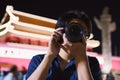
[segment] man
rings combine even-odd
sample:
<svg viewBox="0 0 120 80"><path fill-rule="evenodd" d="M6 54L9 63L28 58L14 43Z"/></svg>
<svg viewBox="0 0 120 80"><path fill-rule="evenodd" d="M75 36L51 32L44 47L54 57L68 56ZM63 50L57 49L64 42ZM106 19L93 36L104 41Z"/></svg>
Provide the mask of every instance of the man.
<svg viewBox="0 0 120 80"><path fill-rule="evenodd" d="M93 57L88 57L86 54L86 41L89 36L91 32L91 23L88 17L84 12L74 11L70 11L66 13L59 17L57 22L55 31L53 33L49 42L47 54L45 55L37 55L33 57L29 65L27 74L26 75L26 80L102 80L101 77L101 71L97 59Z"/></svg>

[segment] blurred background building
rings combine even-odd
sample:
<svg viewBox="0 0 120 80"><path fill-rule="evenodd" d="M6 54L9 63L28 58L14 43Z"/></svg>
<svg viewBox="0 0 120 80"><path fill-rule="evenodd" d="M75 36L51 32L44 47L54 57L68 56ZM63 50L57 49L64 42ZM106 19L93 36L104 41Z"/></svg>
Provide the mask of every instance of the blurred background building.
<svg viewBox="0 0 120 80"><path fill-rule="evenodd" d="M106 60L104 59L108 59L108 60L105 65L110 67L109 68L108 70L107 66L102 73L106 73L105 69L109 71L107 73L111 71L115 73L113 74L119 78L120 79L120 51L120 39L118 35L120 31L119 16L120 18L119 12L116 14L116 5L118 5L114 2L109 1L109 2L100 0L102 1L100 2L89 2L92 4L89 4L85 2L84 1L80 3L68 1L59 2L56 2L56 4L51 3L43 1L42 2L34 1L1 1L0 10L1 10L0 19L1 19L0 26L0 66L1 76L3 71L9 71L10 67L17 64L19 72L20 71L26 71L29 63L33 55L46 53L49 38L51 34L54 29L57 18L60 15L64 12L68 10L74 9L78 9L83 10L89 14L91 19L93 23L93 34L91 34L90 40L87 41L87 51L88 55L97 57L100 63L101 67L102 70L103 68L103 64L104 64ZM108 17L104 17L104 20L107 19L111 25L112 24L112 28L114 28L114 32L110 32L109 37L105 40L109 40L106 42L110 42L110 46L105 48L103 42L102 38L103 32L101 31L105 30L105 26L101 26L101 25L105 22L101 21L102 12L106 6L109 8L108 15L110 18L109 20ZM98 28L102 27L104 29L102 30ZM82 5L83 2L86 5ZM109 49L107 53L106 50ZM62 5L58 5L58 3L60 4ZM53 7L51 6L49 5L53 5Z"/></svg>

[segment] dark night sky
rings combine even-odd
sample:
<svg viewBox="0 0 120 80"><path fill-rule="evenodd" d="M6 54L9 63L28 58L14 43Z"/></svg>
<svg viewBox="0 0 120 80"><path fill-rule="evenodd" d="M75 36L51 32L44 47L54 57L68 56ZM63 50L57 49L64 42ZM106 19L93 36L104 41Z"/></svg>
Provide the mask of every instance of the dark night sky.
<svg viewBox="0 0 120 80"><path fill-rule="evenodd" d="M86 12L90 17L92 21L93 25L93 29L94 39L100 40L101 43L101 32L97 27L93 20L93 18L95 15L98 19L100 15L101 14L104 7L108 6L109 8L109 13L112 14L112 21L116 22L116 25L117 27L115 32L112 32L111 39L112 37L112 52L113 54L117 54L120 55L120 35L119 37L120 33L120 13L119 9L120 5L118 1L117 3L117 0L54 0L56 1L48 0L0 0L0 19L2 18L5 11L6 5L13 5L14 9L17 10L29 13L38 15L50 18L57 19L59 16L60 15L66 11L74 9L82 10ZM100 53L101 53L101 46L96 48L95 47L94 51ZM115 46L117 50L115 53Z"/></svg>

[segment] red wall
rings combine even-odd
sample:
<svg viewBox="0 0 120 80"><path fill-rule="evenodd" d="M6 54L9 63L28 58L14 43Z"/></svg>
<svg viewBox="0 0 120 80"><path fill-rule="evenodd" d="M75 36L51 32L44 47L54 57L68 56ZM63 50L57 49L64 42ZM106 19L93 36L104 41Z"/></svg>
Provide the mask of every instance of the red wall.
<svg viewBox="0 0 120 80"><path fill-rule="evenodd" d="M0 57L0 62L1 63L0 66L1 66L1 68L3 68L3 69L9 69L11 65L12 66L14 64L17 65L19 70L22 70L22 67L25 67L27 69L30 61L29 59L18 59L18 58L3 58L3 57ZM8 64L6 65L6 64ZM5 66L6 65L6 66ZM8 66L7 66L8 65Z"/></svg>

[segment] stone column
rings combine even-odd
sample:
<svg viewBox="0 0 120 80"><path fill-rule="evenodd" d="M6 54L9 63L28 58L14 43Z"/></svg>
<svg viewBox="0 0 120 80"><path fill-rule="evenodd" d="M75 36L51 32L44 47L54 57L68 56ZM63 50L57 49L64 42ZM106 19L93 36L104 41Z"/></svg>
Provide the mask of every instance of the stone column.
<svg viewBox="0 0 120 80"><path fill-rule="evenodd" d="M112 65L111 59L112 55L111 50L112 52L111 47L111 32L115 31L116 27L116 26L115 22L112 22L112 19L110 14L109 13L109 8L107 7L105 7L101 15L99 21L95 16L94 20L97 26L101 31L102 35L102 51L104 63L103 64L102 72L105 73L109 73L111 71Z"/></svg>

